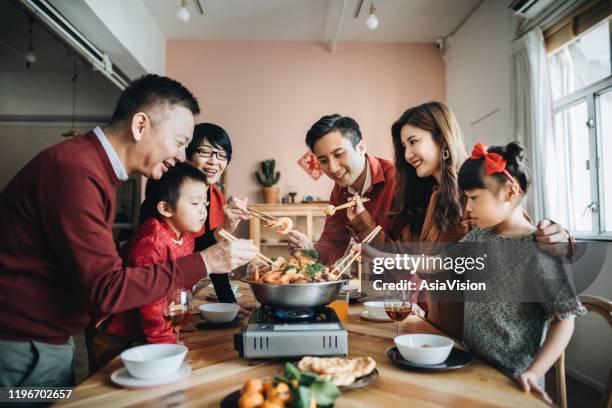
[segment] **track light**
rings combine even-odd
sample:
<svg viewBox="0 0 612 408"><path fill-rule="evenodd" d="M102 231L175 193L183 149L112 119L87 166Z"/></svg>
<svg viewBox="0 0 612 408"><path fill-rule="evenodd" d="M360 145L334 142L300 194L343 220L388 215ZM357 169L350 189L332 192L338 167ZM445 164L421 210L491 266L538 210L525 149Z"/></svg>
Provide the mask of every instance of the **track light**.
<svg viewBox="0 0 612 408"><path fill-rule="evenodd" d="M366 25L368 29L373 30L377 29L378 25L379 25L379 21L375 14L376 9L373 3L372 2L370 9L370 13L366 20Z"/></svg>
<svg viewBox="0 0 612 408"><path fill-rule="evenodd" d="M176 15L177 19L178 19L183 22L186 23L190 20L190 14L186 6L187 6L187 0L181 0L181 6Z"/></svg>

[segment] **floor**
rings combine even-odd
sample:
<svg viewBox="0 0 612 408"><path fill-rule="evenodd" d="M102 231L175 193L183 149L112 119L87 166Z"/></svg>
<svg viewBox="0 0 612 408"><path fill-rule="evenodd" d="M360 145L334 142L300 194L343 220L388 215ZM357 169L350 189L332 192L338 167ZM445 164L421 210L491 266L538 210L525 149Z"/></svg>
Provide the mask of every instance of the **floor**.
<svg viewBox="0 0 612 408"><path fill-rule="evenodd" d="M599 407L601 402L602 394L586 385L581 383L567 375L566 379L568 394L568 407L573 408L582 408ZM84 337L82 334L74 336L77 353L76 354L75 371L77 384L83 381L88 375L88 369L87 354ZM554 372L554 367L546 376L547 393L556 401L556 386Z"/></svg>

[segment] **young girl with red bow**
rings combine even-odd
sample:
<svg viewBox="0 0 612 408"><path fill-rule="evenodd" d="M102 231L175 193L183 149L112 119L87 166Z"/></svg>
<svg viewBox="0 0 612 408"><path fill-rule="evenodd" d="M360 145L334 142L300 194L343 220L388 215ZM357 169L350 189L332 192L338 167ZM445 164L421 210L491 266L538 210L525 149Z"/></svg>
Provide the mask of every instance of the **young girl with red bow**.
<svg viewBox="0 0 612 408"><path fill-rule="evenodd" d="M539 248L535 241L536 228L524 215L523 199L530 183L530 173L524 162L524 150L519 143L511 143L504 147L488 147L479 143L474 146L471 157L461 166L458 181L467 198L466 211L477 226L459 242L476 244L472 245L487 248L486 275L491 281L496 297L491 301L466 301L464 307L464 342L471 351L487 360L502 371L516 379L525 391L533 391L541 395L548 403L552 402L544 390L543 377L559 357L569 342L574 328L573 317L584 314L585 310L566 284L559 286L558 282L565 282L561 263ZM501 288L519 288L532 287L537 299L527 298L519 291L506 289L507 298L498 294L505 292ZM546 324L550 325L546 334Z"/></svg>

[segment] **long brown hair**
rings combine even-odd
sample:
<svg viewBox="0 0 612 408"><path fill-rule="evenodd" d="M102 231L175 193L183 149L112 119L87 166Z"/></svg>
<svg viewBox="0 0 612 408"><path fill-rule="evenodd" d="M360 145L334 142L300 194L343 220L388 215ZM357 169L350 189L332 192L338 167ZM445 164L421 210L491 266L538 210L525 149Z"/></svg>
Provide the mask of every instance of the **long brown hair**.
<svg viewBox="0 0 612 408"><path fill-rule="evenodd" d="M400 135L402 128L407 124L430 132L435 143L439 146L442 153L440 157L441 181L439 188L439 197L433 220L441 232L446 232L458 225L462 215L462 199L458 184L458 171L462 163L467 157L460 128L454 116L444 103L432 101L411 108L404 112L401 116L392 126L392 136L394 148L394 157L397 174L396 204L394 210L394 214L401 219L403 225L408 224L413 232L417 233L421 232L432 192L437 183L433 176L422 178L417 176L415 168L406 161Z"/></svg>

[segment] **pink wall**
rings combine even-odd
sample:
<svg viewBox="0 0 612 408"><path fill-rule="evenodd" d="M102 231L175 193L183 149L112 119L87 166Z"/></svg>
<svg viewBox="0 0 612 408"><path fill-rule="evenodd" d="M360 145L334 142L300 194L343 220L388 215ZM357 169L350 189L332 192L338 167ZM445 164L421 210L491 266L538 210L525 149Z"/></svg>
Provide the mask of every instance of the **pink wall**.
<svg viewBox="0 0 612 408"><path fill-rule="evenodd" d="M167 74L185 84L198 98L203 111L197 121L213 122L225 128L231 136L234 149L234 157L228 169L229 190L235 195L248 197L252 200L261 201L260 188L253 175L261 160L274 158L281 173L279 185L282 194L286 193L288 184L298 186L298 197L308 194L328 199L333 183L325 175L315 182L297 165L297 159L308 150L304 142L306 130L324 114L338 113L353 117L360 125L370 153L388 158L392 157L390 126L406 108L426 100L445 100L445 69L440 53L429 44L341 44L334 56L319 43L251 43L187 41L169 41L167 51Z"/></svg>

